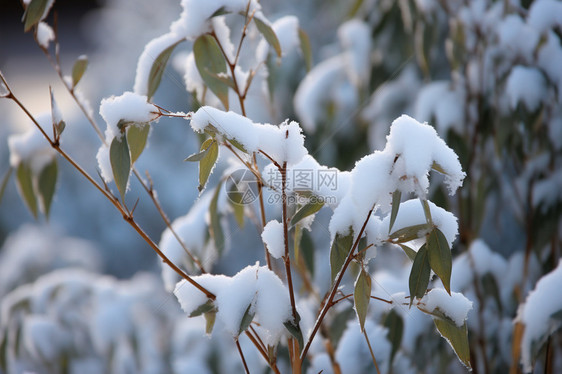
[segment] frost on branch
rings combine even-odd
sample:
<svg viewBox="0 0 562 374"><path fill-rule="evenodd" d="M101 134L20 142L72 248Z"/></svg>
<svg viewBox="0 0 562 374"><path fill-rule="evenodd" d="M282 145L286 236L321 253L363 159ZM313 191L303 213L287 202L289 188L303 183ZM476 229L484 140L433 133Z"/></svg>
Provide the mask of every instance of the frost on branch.
<svg viewBox="0 0 562 374"><path fill-rule="evenodd" d="M267 345L276 345L286 329L283 324L291 318L291 310L288 291L279 278L265 266L261 267L258 264L244 268L233 277L205 274L191 278L216 295L216 300L212 301L208 300L205 295L184 280L180 281L176 286L174 292L183 310L189 315L194 317L204 313L216 313L216 318L231 335L235 337L239 336L248 327L253 319L259 324L257 329Z"/></svg>

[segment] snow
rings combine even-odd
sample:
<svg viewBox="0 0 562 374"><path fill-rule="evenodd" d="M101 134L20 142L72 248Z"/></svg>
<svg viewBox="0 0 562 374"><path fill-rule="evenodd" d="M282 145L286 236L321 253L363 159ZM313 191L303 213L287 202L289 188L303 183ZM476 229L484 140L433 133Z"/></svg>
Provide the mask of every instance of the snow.
<svg viewBox="0 0 562 374"><path fill-rule="evenodd" d="M53 30L47 23L43 22L39 22L38 26L37 27L37 35L36 33L37 41L40 46L46 49L49 47L49 42L53 41L55 37L54 31Z"/></svg>
<svg viewBox="0 0 562 374"><path fill-rule="evenodd" d="M529 13L527 19L527 23L543 34L547 31L556 27L562 27L562 2L555 0L540 0L532 3L529 9Z"/></svg>
<svg viewBox="0 0 562 374"><path fill-rule="evenodd" d="M253 266L248 266L240 271L233 277L205 274L191 278L216 295L214 303L218 310L216 317L222 324L225 330L234 337L238 337L241 323L244 313L248 310L260 324L260 330L264 332L262 338L270 345L275 345L283 334L285 329L283 323L291 318L291 310L288 291L279 278L270 270L257 264ZM207 299L205 295L186 281L182 280L176 286L174 293L181 305L183 310L189 315L199 306L205 303Z"/></svg>
<svg viewBox="0 0 562 374"><path fill-rule="evenodd" d="M546 81L542 73L536 68L518 65L513 68L507 80L506 87L506 92L512 109L516 109L517 105L521 103L525 106L528 111L532 112L538 109L545 96L546 90Z"/></svg>
<svg viewBox="0 0 562 374"><path fill-rule="evenodd" d="M208 227L206 221L206 216L208 212L210 202L213 195L212 193L204 193L196 203L191 208L187 214L176 219L172 223L172 227L190 252L200 260L205 268L211 265L216 256L212 249L206 244L206 240L208 233ZM190 260L184 249L175 237L169 228L166 228L162 234L159 244L159 247L169 260L178 266L193 269ZM162 262L162 276L165 286L168 291L172 291L179 278L178 274L166 264Z"/></svg>
<svg viewBox="0 0 562 374"><path fill-rule="evenodd" d="M39 174L43 168L54 160L57 153L50 145L43 135L37 128L34 127L23 133L8 136L8 145L10 152L10 165L16 169L22 162L30 166L34 174ZM37 123L47 132L52 128L52 118L50 113L46 113L36 116Z"/></svg>
<svg viewBox="0 0 562 374"><path fill-rule="evenodd" d="M325 98L333 89L337 82L343 79L345 75L343 70L346 63L345 59L342 55L338 55L320 63L309 72L301 82L295 93L293 102L295 110L299 118L304 129L310 133L314 133L317 123L324 114L323 104L327 101Z"/></svg>
<svg viewBox="0 0 562 374"><path fill-rule="evenodd" d="M336 350L335 357L341 368L343 373L350 374L357 374L371 372L373 364L367 343L356 320L352 320L347 323L347 327L343 334ZM370 319L365 322L365 330L369 339L375 357L380 370L383 374L389 371L389 359L391 350L391 346L386 337L387 333L387 329L374 324Z"/></svg>
<svg viewBox="0 0 562 374"><path fill-rule="evenodd" d="M272 25L273 30L278 38L282 53L282 56L285 56L295 49L300 48L299 29L299 21L297 17L293 16L285 16L275 21Z"/></svg>
<svg viewBox="0 0 562 374"><path fill-rule="evenodd" d="M283 225L279 221L275 220L270 220L266 225L261 235L262 239L266 245L271 256L277 259L281 258L284 254L284 242Z"/></svg>
<svg viewBox="0 0 562 374"><path fill-rule="evenodd" d="M255 12L254 16L264 20L268 23L261 11L261 7L256 0L208 0L202 3L198 0L181 0L182 11L180 17L170 25L170 32L154 39L146 45L140 57L137 65L134 88L134 92L145 96L148 92L148 85L151 68L156 58L166 49L183 40L194 40L199 36L213 30L225 48L228 57L233 58L234 49L229 39L230 30L224 21L224 17L210 17L216 12L220 10L233 13L243 13L248 9L250 13Z"/></svg>
<svg viewBox="0 0 562 374"><path fill-rule="evenodd" d="M460 293L452 292L450 296L444 289L438 288L432 288L420 301L418 307L427 312L431 313L437 310L443 313L448 317L451 318L458 327L462 327L466 320L469 312L472 308L472 302Z"/></svg>
<svg viewBox="0 0 562 374"><path fill-rule="evenodd" d="M213 92L205 89L206 86L201 77L197 68L194 57L192 52L187 55L183 61L185 67L185 71L183 76L187 91L195 95L199 103L213 107L222 107L222 104Z"/></svg>
<svg viewBox="0 0 562 374"><path fill-rule="evenodd" d="M27 350L33 355L35 360L50 362L56 361L61 353L69 344L68 337L61 331L61 327L49 318L41 316L30 316L24 320L23 335L23 342Z"/></svg>
<svg viewBox="0 0 562 374"><path fill-rule="evenodd" d="M421 202L417 199L412 199L401 203L392 230L393 233L403 228L416 225L425 224L426 220ZM458 233L458 225L456 217L451 213L442 208L437 206L432 202L428 200L433 223L444 235L451 249L451 247ZM390 215L387 215L383 220L381 225L382 233L387 236L390 234L388 230L390 221Z"/></svg>
<svg viewBox="0 0 562 374"><path fill-rule="evenodd" d="M241 115L231 111L227 112L208 106L203 106L192 115L191 120L191 126L194 131L201 133L208 129L214 131L230 140L235 140L243 146L245 150L249 153L262 151L272 158L281 165L285 162L289 165L297 164L308 152L304 146L304 136L300 127L296 122L292 121L289 123L286 121L279 126L267 124L254 123L249 119ZM213 127L208 128L209 125Z"/></svg>
<svg viewBox="0 0 562 374"><path fill-rule="evenodd" d="M540 278L535 287L529 294L524 303L520 305L515 321L523 324L525 328L521 342L521 361L526 372L531 372L533 368L533 349L538 349L539 346L534 347L534 344L543 342L547 335L550 334L560 327L560 319L552 316L562 310L562 298L555 296L559 295L562 284L562 260L554 270Z"/></svg>
<svg viewBox="0 0 562 374"><path fill-rule="evenodd" d="M371 65L370 59L371 43L371 33L370 26L363 22L357 19L353 19L342 24L338 29L338 36L340 43L344 50L345 67L347 75L354 86L358 87L362 87L368 84L369 80Z"/></svg>
<svg viewBox="0 0 562 374"><path fill-rule="evenodd" d="M562 92L562 71L559 66L562 66L562 50L559 38L552 30L547 35L546 41L538 51L537 64L546 74L552 85L558 88L558 92ZM554 138L555 139L560 139L562 137Z"/></svg>
<svg viewBox="0 0 562 374"><path fill-rule="evenodd" d="M107 183L113 182L113 173L110 160L109 151L109 147L103 143L98 150L96 154L96 158L101 175L103 179Z"/></svg>
<svg viewBox="0 0 562 374"><path fill-rule="evenodd" d="M497 25L496 31L499 39L499 47L503 48L512 53L525 59L532 55L539 41L540 36L536 29L528 25L516 14L511 14L501 20Z"/></svg>
<svg viewBox="0 0 562 374"><path fill-rule="evenodd" d="M235 59L235 48L230 39L230 29L226 23L226 18L223 16L219 16L211 19L211 24L219 43L221 46L223 51L226 55L227 60L233 62Z"/></svg>
<svg viewBox="0 0 562 374"><path fill-rule="evenodd" d="M449 129L461 130L464 125L464 118L463 109L465 101L465 94L460 87L453 87L451 82L447 81L434 81L424 86L420 91L416 100L414 114L416 118L422 121L430 121L434 118L439 134L446 135Z"/></svg>
<svg viewBox="0 0 562 374"><path fill-rule="evenodd" d="M118 126L121 120L128 122L139 123L146 123L155 120L158 116L158 110L154 105L147 102L147 96L136 94L132 92L126 92L119 96L114 96L102 99L99 110L100 114L107 124L107 128L105 134L107 143L110 143L113 138L121 139L122 133Z"/></svg>

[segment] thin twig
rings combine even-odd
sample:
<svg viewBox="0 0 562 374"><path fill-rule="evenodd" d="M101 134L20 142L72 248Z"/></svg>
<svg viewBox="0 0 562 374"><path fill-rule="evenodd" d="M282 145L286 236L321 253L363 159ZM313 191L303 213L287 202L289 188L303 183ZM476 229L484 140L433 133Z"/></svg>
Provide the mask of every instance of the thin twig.
<svg viewBox="0 0 562 374"><path fill-rule="evenodd" d="M380 374L380 371L375 357L371 346L370 341L367 334L365 329L363 329L363 334L368 345L369 350L376 370L377 374Z"/></svg>
<svg viewBox="0 0 562 374"><path fill-rule="evenodd" d="M249 368L248 367L242 350L238 339L235 339L235 342L240 356L244 367L245 371L246 374L250 374Z"/></svg>

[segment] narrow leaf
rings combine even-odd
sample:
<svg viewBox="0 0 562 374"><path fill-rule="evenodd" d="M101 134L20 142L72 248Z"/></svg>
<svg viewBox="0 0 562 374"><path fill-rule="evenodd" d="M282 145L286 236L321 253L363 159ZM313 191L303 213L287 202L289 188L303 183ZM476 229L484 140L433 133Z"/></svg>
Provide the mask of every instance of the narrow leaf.
<svg viewBox="0 0 562 374"><path fill-rule="evenodd" d="M208 179L213 169L218 158L219 150L217 141L213 141L209 146L208 152L203 156L199 162L199 184L198 189L200 193L205 187Z"/></svg>
<svg viewBox="0 0 562 374"><path fill-rule="evenodd" d="M243 192L239 191L237 187L236 183L233 183L228 193L228 200L231 207L233 211L235 219L239 227L243 229L245 221L244 218L245 205L243 201L244 196Z"/></svg>
<svg viewBox="0 0 562 374"><path fill-rule="evenodd" d="M218 198L221 189L222 183L219 183L217 186L209 207L210 221L210 233L214 241L219 256L221 255L224 249L225 243L224 235L221 224L220 220L220 216L217 210L217 206Z"/></svg>
<svg viewBox="0 0 562 374"><path fill-rule="evenodd" d="M264 36L266 40L275 50L278 57L281 57L282 53L280 44L278 39L275 33L271 27L257 17L254 17L253 19L260 33Z"/></svg>
<svg viewBox="0 0 562 374"><path fill-rule="evenodd" d="M129 145L131 158L131 164L134 164L141 154L146 146L148 137L150 131L150 127L148 123L141 123L133 125L127 127L127 140Z"/></svg>
<svg viewBox="0 0 562 374"><path fill-rule="evenodd" d="M398 230L389 235L389 239L391 239L393 243L404 243L424 236L431 227L425 223L424 224L420 224L406 227Z"/></svg>
<svg viewBox="0 0 562 374"><path fill-rule="evenodd" d="M389 234L392 230L392 228L396 219L401 201L401 191L397 189L393 194L392 203L392 207L390 220L389 227Z"/></svg>
<svg viewBox="0 0 562 374"><path fill-rule="evenodd" d="M203 159L205 155L209 152L211 144L215 141L211 138L205 140L202 144L199 152L191 155L185 159L183 160L185 161L194 162L198 162L202 159Z"/></svg>
<svg viewBox="0 0 562 374"><path fill-rule="evenodd" d="M303 336L299 323L296 323L291 320L292 321L287 321L283 322L283 324L290 334L298 340L300 350L304 349L303 340ZM299 319L301 318L297 315Z"/></svg>
<svg viewBox="0 0 562 374"><path fill-rule="evenodd" d="M331 277L332 283L334 282L337 275L342 268L349 253L352 247L353 243L353 233L351 230L351 233L345 236L337 233L332 245L330 253Z"/></svg>
<svg viewBox="0 0 562 374"><path fill-rule="evenodd" d="M403 244L397 244L400 246L411 261L414 261L417 254L418 253L411 248Z"/></svg>
<svg viewBox="0 0 562 374"><path fill-rule="evenodd" d="M72 73L72 86L74 87L78 84L87 68L88 64L88 59L86 55L82 55L78 57L73 66Z"/></svg>
<svg viewBox="0 0 562 374"><path fill-rule="evenodd" d="M121 196L123 204L131 168L131 162L127 140L123 135L122 139L114 138L110 146L110 161L115 182Z"/></svg>
<svg viewBox="0 0 562 374"><path fill-rule="evenodd" d="M54 195L58 173L58 169L56 159L54 159L51 163L44 167L39 176L38 187L39 196L42 210L47 217L49 216L50 208L52 200Z"/></svg>
<svg viewBox="0 0 562 374"><path fill-rule="evenodd" d="M384 326L388 329L387 338L391 344L392 349L391 352L391 357L390 361L392 362L401 345L403 335L404 323L402 318L395 310L391 310L386 317L384 322Z"/></svg>
<svg viewBox="0 0 562 374"><path fill-rule="evenodd" d="M441 165L435 162L434 161L430 169L432 169L442 174L448 175L447 174L446 172Z"/></svg>
<svg viewBox="0 0 562 374"><path fill-rule="evenodd" d="M174 49L180 42L176 42L170 46L160 53L153 63L149 74L147 92L147 96L149 100L155 93L159 86L168 61Z"/></svg>
<svg viewBox="0 0 562 374"><path fill-rule="evenodd" d="M5 190L11 175L13 171L13 168L10 167L4 174L2 178L2 180L0 184L0 204L5 191Z"/></svg>
<svg viewBox="0 0 562 374"><path fill-rule="evenodd" d="M307 34L303 29L299 28L299 36L301 51L302 51L305 62L306 70L309 71L312 67L312 54L310 42L309 38Z"/></svg>
<svg viewBox="0 0 562 374"><path fill-rule="evenodd" d="M300 245L304 260L307 267L311 275L314 275L314 243L311 236L306 229L302 231L301 241Z"/></svg>
<svg viewBox="0 0 562 374"><path fill-rule="evenodd" d="M201 315L212 311L216 311L216 308L214 304L213 300L207 300L207 302L203 304L198 307L192 312L190 313L189 317L196 317Z"/></svg>
<svg viewBox="0 0 562 374"><path fill-rule="evenodd" d="M239 335L240 334L246 330L250 325L253 319L255 314L256 313L252 311L252 304L250 303L247 308L241 320L239 331Z"/></svg>
<svg viewBox="0 0 562 374"><path fill-rule="evenodd" d="M32 171L29 165L23 162L18 166L16 173L16 181L19 193L21 197L34 217L37 218L38 209L37 204L37 199L34 191L33 184Z"/></svg>
<svg viewBox="0 0 562 374"><path fill-rule="evenodd" d="M427 224L431 226L433 225L433 219L432 221L431 211L427 200L425 199L421 199L420 197L420 202L422 205Z"/></svg>
<svg viewBox="0 0 562 374"><path fill-rule="evenodd" d="M441 279L444 286L448 293L451 294L450 289L450 282L452 267L452 259L451 252L447 240L443 234L439 229L435 228L430 234L427 241L429 264L437 276Z"/></svg>
<svg viewBox="0 0 562 374"><path fill-rule="evenodd" d="M217 77L221 75L226 75L227 71L226 61L216 40L211 35L205 34L196 39L193 46L193 50L196 66L201 77L207 86L220 100L228 111L228 85Z"/></svg>
<svg viewBox="0 0 562 374"><path fill-rule="evenodd" d="M231 13L231 12L226 9L226 6L222 6L214 12L209 18L210 19L214 17L215 17L228 14Z"/></svg>
<svg viewBox="0 0 562 374"><path fill-rule="evenodd" d="M26 32L30 30L32 26L38 23L41 19L46 9L47 3L48 5L48 0L32 0L27 6L23 17L24 25L24 31Z"/></svg>
<svg viewBox="0 0 562 374"><path fill-rule="evenodd" d="M364 326L370 300L371 290L371 278L368 272L366 272L364 268L362 268L355 283L354 296L355 309L360 325L362 333L364 330Z"/></svg>
<svg viewBox="0 0 562 374"><path fill-rule="evenodd" d="M424 244L418 251L413 264L409 278L410 302L410 306L413 304L414 297L421 298L423 297L427 289L429 283L431 270L429 262L426 244Z"/></svg>
<svg viewBox="0 0 562 374"><path fill-rule="evenodd" d="M206 321L206 333L207 335L211 335L216 319L216 317L217 311L214 310L203 314L205 315L204 316Z"/></svg>
<svg viewBox="0 0 562 374"><path fill-rule="evenodd" d="M455 352L458 358L467 368L471 368L470 359L470 351L469 347L467 326L465 321L462 327L458 327L453 321L440 319L434 319L434 322L440 334L451 346Z"/></svg>
<svg viewBox="0 0 562 374"><path fill-rule="evenodd" d="M319 211L323 206L324 202L315 199L308 203L299 209L292 218L289 225L293 226L303 219Z"/></svg>

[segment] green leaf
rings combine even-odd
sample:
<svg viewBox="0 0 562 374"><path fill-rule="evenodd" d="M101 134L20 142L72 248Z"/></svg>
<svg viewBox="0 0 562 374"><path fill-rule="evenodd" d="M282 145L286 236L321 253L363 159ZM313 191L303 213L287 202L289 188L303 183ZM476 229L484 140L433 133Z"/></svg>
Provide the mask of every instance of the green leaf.
<svg viewBox="0 0 562 374"><path fill-rule="evenodd" d="M300 245L302 250L301 251L307 267L311 275L315 274L314 273L314 243L311 236L307 230L303 230L302 233Z"/></svg>
<svg viewBox="0 0 562 374"><path fill-rule="evenodd" d="M278 39L275 33L272 28L263 21L256 17L252 17L260 33L264 36L266 40L275 50L278 57L281 57L282 53L280 44Z"/></svg>
<svg viewBox="0 0 562 374"><path fill-rule="evenodd" d="M353 231L350 227L350 234L345 236L338 233L333 241L330 253L331 277L332 284L334 282L337 275L341 270L352 247L353 243Z"/></svg>
<svg viewBox="0 0 562 374"><path fill-rule="evenodd" d="M48 0L33 0L27 5L24 15L23 14L24 30L25 32L29 31L32 27L40 21L46 9L47 3L48 5Z"/></svg>
<svg viewBox="0 0 562 374"><path fill-rule="evenodd" d="M126 135L130 150L131 160L131 164L134 164L141 154L146 146L148 136L150 131L150 127L148 123L140 123L127 127L127 131Z"/></svg>
<svg viewBox="0 0 562 374"><path fill-rule="evenodd" d="M42 210L47 217L49 216L50 208L53 196L54 196L58 172L57 162L55 158L51 163L44 167L39 176L38 187L39 196Z"/></svg>
<svg viewBox="0 0 562 374"><path fill-rule="evenodd" d="M202 79L210 90L217 96L224 106L227 111L229 107L228 102L228 85L217 77L227 73L227 67L225 59L217 42L211 35L205 34L196 39L193 46L193 50L196 66Z"/></svg>
<svg viewBox="0 0 562 374"><path fill-rule="evenodd" d="M394 244L409 242L410 241L424 236L431 227L426 223L420 224L406 227L398 230L389 235L389 239L391 239Z"/></svg>
<svg viewBox="0 0 562 374"><path fill-rule="evenodd" d="M391 352L391 357L390 361L392 362L396 354L400 348L402 339L403 337L404 323L402 318L395 310L391 310L386 317L384 322L384 326L388 329L387 338L391 344L392 349Z"/></svg>
<svg viewBox="0 0 562 374"><path fill-rule="evenodd" d="M354 293L354 297L355 309L360 325L362 333L364 331L364 327L366 316L368 311L368 307L371 297L371 278L368 272L363 268L362 268L355 283Z"/></svg>
<svg viewBox="0 0 562 374"><path fill-rule="evenodd" d="M218 214L217 207L218 198L222 184L220 182L217 186L209 207L210 221L210 228L209 226L211 236L213 239L219 256L221 255L224 249L225 243L224 235L220 221L220 215Z"/></svg>
<svg viewBox="0 0 562 374"><path fill-rule="evenodd" d="M417 254L418 253L411 248L403 244L399 244L401 243L397 244L400 246L411 261L414 261Z"/></svg>
<svg viewBox="0 0 562 374"><path fill-rule="evenodd" d="M213 140L209 146L209 149L199 162L199 184L198 189L200 193L205 187L207 183L209 177L213 169L218 158L219 150L218 143ZM202 144L205 145L205 143Z"/></svg>
<svg viewBox="0 0 562 374"><path fill-rule="evenodd" d="M309 202L298 210L292 218L289 225L293 226L303 219L319 211L323 206L324 202L314 199L313 201Z"/></svg>
<svg viewBox="0 0 562 374"><path fill-rule="evenodd" d="M444 286L448 293L451 294L450 289L450 282L452 267L452 259L451 252L447 240L443 234L439 229L435 228L433 229L428 237L427 244L429 263L436 275L441 279Z"/></svg>
<svg viewBox="0 0 562 374"><path fill-rule="evenodd" d="M424 295L427 289L429 283L431 270L426 245L425 243L418 251L413 264L412 267L409 278L410 306L411 306L415 297L421 299Z"/></svg>
<svg viewBox="0 0 562 374"><path fill-rule="evenodd" d="M34 217L37 218L38 209L37 204L37 199L34 190L33 186L33 182L32 171L30 166L23 162L18 166L16 173L16 181L19 193L21 197Z"/></svg>
<svg viewBox="0 0 562 374"><path fill-rule="evenodd" d="M206 321L206 333L207 335L211 335L216 319L217 310L213 310L212 311L205 313L204 312L204 316Z"/></svg>
<svg viewBox="0 0 562 374"><path fill-rule="evenodd" d="M303 29L299 28L298 32L299 36L301 50L303 54L304 59L307 72L308 71L310 71L312 67L312 54L310 42L309 38L307 34Z"/></svg>
<svg viewBox="0 0 562 374"><path fill-rule="evenodd" d="M13 168L10 167L4 174L2 178L2 182L0 184L0 204L5 191L5 190L11 175L13 171Z"/></svg>
<svg viewBox="0 0 562 374"><path fill-rule="evenodd" d="M228 196L228 200L230 205L233 210L234 216L237 223L240 228L243 228L245 223L244 215L245 209L245 205L243 202L244 195L242 191L238 191L237 186L234 182L229 191Z"/></svg>
<svg viewBox="0 0 562 374"><path fill-rule="evenodd" d="M434 322L440 334L451 346L455 352L458 358L467 368L471 368L470 359L470 352L468 338L468 334L466 322L459 328L452 320L434 319Z"/></svg>
<svg viewBox="0 0 562 374"><path fill-rule="evenodd" d="M241 320L240 326L239 329L239 334L240 334L246 330L250 325L255 315L255 313L252 309L252 303L250 303L245 311L245 312Z"/></svg>
<svg viewBox="0 0 562 374"><path fill-rule="evenodd" d="M392 207L390 220L389 227L389 234L391 231L396 219L401 201L401 191L397 189L393 194L392 203Z"/></svg>
<svg viewBox="0 0 562 374"><path fill-rule="evenodd" d="M198 162L205 157L206 154L210 151L211 147L210 147L215 140L211 138L209 138L204 141L201 146L199 152L191 155L185 159L183 160L185 161L194 162Z"/></svg>
<svg viewBox="0 0 562 374"><path fill-rule="evenodd" d="M178 41L170 46L160 53L153 63L150 71L148 79L147 96L149 101L155 93L159 86L168 61L174 49L181 41Z"/></svg>
<svg viewBox="0 0 562 374"><path fill-rule="evenodd" d="M207 302L203 304L198 307L193 311L190 313L189 317L196 317L201 315L212 311L216 311L216 308L214 304L213 300L207 300Z"/></svg>
<svg viewBox="0 0 562 374"><path fill-rule="evenodd" d="M447 175L447 174L441 165L437 163L434 161L431 167L431 169L432 169L442 174Z"/></svg>
<svg viewBox="0 0 562 374"><path fill-rule="evenodd" d="M72 86L74 87L78 84L87 68L88 64L88 59L86 55L82 55L78 57L78 58L75 62L72 69Z"/></svg>
<svg viewBox="0 0 562 374"><path fill-rule="evenodd" d="M420 197L420 202L422 205L422 206L424 213L425 218L428 225L433 226L433 222L431 214L431 211L427 199L421 199Z"/></svg>
<svg viewBox="0 0 562 374"><path fill-rule="evenodd" d="M303 342L303 335L300 326L300 314L299 316L297 312L297 319L296 323L292 320L283 322L283 324L290 334L295 338L296 338L299 344L299 348L301 352L304 347Z"/></svg>
<svg viewBox="0 0 562 374"><path fill-rule="evenodd" d="M125 200L125 195L131 168L131 162L128 144L125 135L120 139L114 138L110 146L110 161L115 182L121 196L123 204Z"/></svg>
<svg viewBox="0 0 562 374"><path fill-rule="evenodd" d="M210 19L214 17L220 16L223 15L230 14L231 12L227 10L225 6L222 6L213 13L209 18Z"/></svg>

